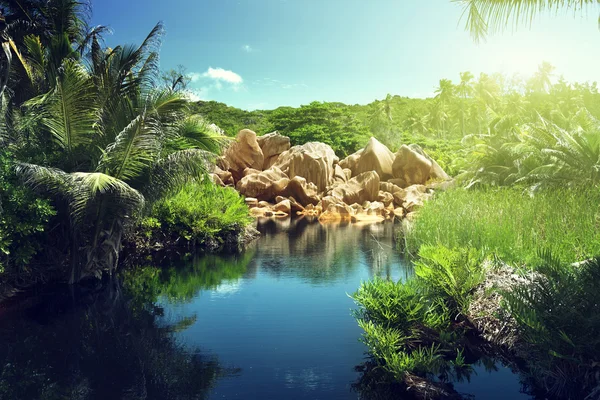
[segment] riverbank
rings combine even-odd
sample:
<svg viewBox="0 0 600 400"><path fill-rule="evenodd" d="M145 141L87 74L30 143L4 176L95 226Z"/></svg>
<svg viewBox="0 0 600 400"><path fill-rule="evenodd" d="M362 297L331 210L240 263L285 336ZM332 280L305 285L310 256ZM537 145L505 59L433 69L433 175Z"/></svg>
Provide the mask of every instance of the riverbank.
<svg viewBox="0 0 600 400"><path fill-rule="evenodd" d="M414 375L434 381L440 372L452 373L471 368L473 360L468 359L470 337L476 337L485 347L504 351L520 363L519 372L532 390L546 398L593 398L600 390L598 362L600 326L597 317L600 295L596 289L600 278L600 261L592 257L598 253L597 204L594 191L575 188L530 193L518 188L491 189L479 190L453 190L438 194L422 208L416 217L400 235L398 242L413 255L417 275L407 282L376 282L364 284L354 296L360 308L358 319L365 332L365 339L373 354L375 365L386 371L388 381L404 382L404 387L410 389L410 377Z"/></svg>

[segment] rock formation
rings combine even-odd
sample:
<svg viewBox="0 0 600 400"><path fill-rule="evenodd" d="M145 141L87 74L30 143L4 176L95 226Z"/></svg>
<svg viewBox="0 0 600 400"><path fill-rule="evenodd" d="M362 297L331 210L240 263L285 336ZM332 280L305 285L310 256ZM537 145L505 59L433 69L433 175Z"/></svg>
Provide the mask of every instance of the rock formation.
<svg viewBox="0 0 600 400"><path fill-rule="evenodd" d="M236 138L227 149L224 154L224 158L228 165L229 172L231 172L236 181L243 177L243 171L247 168L252 168L258 170L263 170L264 156L262 150L257 141L256 133L248 129L244 129L238 133Z"/></svg>
<svg viewBox="0 0 600 400"><path fill-rule="evenodd" d="M251 130L242 130L220 158L210 178L217 184L235 187L246 199L251 215L263 217L279 217L293 215L315 216L322 222L352 221L359 223L368 223L381 221L387 218L414 218L415 213L431 195L432 191L452 186L451 179L438 164L417 145L403 145L395 154L375 138L371 138L365 147L340 161L330 146L316 142L290 147L290 139L275 132L258 137Z"/></svg>

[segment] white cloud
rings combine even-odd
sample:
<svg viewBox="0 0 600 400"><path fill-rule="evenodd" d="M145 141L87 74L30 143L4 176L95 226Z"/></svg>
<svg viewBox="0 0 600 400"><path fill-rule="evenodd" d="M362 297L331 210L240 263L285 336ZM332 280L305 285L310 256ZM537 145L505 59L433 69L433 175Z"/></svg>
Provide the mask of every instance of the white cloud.
<svg viewBox="0 0 600 400"><path fill-rule="evenodd" d="M191 72L193 73L189 73L188 75L192 83L193 82L197 82L202 76L202 74L197 72Z"/></svg>
<svg viewBox="0 0 600 400"><path fill-rule="evenodd" d="M309 87L305 84L301 83L299 84L282 84L281 88L282 87L284 89L303 88Z"/></svg>
<svg viewBox="0 0 600 400"><path fill-rule="evenodd" d="M204 77L212 79L216 81L221 81L229 83L236 85L242 83L243 81L242 77L238 74L232 71L221 68L215 68L209 67L207 71L201 75Z"/></svg>
<svg viewBox="0 0 600 400"><path fill-rule="evenodd" d="M249 53L253 52L254 50L250 45L246 44L247 45L243 45L242 48L243 51Z"/></svg>
<svg viewBox="0 0 600 400"><path fill-rule="evenodd" d="M188 100L192 102L196 102L202 100L206 100L204 96L202 94L202 90L185 90L184 95Z"/></svg>

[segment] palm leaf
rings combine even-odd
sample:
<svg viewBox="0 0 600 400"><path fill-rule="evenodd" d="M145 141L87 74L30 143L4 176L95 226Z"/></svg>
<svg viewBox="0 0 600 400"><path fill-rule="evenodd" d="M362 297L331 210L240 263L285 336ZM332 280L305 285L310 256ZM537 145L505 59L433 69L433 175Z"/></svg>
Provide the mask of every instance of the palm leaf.
<svg viewBox="0 0 600 400"><path fill-rule="evenodd" d="M27 106L33 108L33 112L41 114L43 123L50 133L55 141L62 149L66 150L68 155L72 155L77 147L88 145L92 142L97 109L92 81L83 67L75 61L67 59L62 66L60 75L56 80L55 87L47 94L34 98L27 102Z"/></svg>

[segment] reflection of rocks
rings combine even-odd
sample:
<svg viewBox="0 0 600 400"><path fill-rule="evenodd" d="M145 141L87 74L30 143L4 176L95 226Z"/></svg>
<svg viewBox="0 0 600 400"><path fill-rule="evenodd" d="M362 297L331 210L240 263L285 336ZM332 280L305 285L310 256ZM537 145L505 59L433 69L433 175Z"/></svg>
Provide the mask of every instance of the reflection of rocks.
<svg viewBox="0 0 600 400"><path fill-rule="evenodd" d="M368 265L374 275L389 277L394 266L403 264L394 241L394 224L388 222L372 224L351 223L347 220L334 224L322 223L306 218L279 219L259 218L257 222L257 228L262 234L261 240L268 240L269 246L256 246L257 257L261 259L262 268L275 275L292 274L307 278L316 283L339 279L358 267L357 260L364 259L364 265ZM287 259L300 260L297 262L281 262Z"/></svg>
<svg viewBox="0 0 600 400"><path fill-rule="evenodd" d="M290 148L290 139L275 132L258 137L251 130L241 130L236 139L218 160L218 165L210 176L219 185L234 185L239 192L245 196L252 215L259 217L273 217L289 215L316 216L321 221L360 221L364 223L389 218L399 218L417 210L430 197L432 190L443 190L450 186L452 181L442 168L417 145L402 146L395 154L374 138L370 139L366 147L340 161L330 146L322 143L312 142ZM375 208L365 202L383 204Z"/></svg>

